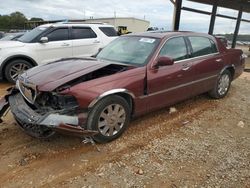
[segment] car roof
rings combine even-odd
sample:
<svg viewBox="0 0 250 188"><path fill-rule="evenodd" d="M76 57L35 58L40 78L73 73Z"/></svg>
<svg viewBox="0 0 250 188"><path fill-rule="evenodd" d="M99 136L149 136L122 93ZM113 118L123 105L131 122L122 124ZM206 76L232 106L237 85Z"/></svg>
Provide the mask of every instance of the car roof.
<svg viewBox="0 0 250 188"><path fill-rule="evenodd" d="M201 36L211 38L213 38L214 37L208 34L195 32L187 31L147 31L149 32L138 33L132 34L134 33L130 34L127 35L131 36L134 36L149 37L162 39L163 38L168 38L178 36Z"/></svg>

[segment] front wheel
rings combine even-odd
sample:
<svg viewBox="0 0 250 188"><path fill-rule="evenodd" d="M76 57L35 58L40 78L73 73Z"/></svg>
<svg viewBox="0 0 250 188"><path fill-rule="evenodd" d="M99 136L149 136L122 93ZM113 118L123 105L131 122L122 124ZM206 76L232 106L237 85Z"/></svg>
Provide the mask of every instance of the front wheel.
<svg viewBox="0 0 250 188"><path fill-rule="evenodd" d="M230 71L229 70L225 70L220 76L216 83L214 87L209 93L210 96L216 99L223 98L228 92L230 88L231 84L232 76Z"/></svg>
<svg viewBox="0 0 250 188"><path fill-rule="evenodd" d="M98 102L91 111L88 118L87 128L91 130L99 131L97 132L99 133L93 136L94 140L100 143L105 143L113 140L117 138L124 132L128 125L130 120L130 111L131 113L130 107L127 101L123 98L119 96L113 95L105 98Z"/></svg>
<svg viewBox="0 0 250 188"><path fill-rule="evenodd" d="M25 60L21 59L18 59L14 60L10 62L9 61L5 69L5 76L8 81L12 83L16 83L15 82L17 79L19 74L21 74L25 71L32 67L32 64L29 62Z"/></svg>

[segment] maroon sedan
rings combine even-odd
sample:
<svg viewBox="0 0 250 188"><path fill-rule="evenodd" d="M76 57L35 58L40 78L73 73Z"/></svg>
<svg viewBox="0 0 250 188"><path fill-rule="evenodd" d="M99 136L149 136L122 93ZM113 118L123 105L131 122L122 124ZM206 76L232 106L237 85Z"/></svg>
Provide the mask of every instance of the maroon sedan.
<svg viewBox="0 0 250 188"><path fill-rule="evenodd" d="M94 58L78 58L64 59L33 68L22 74L17 81L15 87L9 89L9 94L1 99L1 115L10 107L15 119L23 130L29 135L41 138L46 138L57 132L62 132L84 137L90 135L98 142L107 142L119 137L127 127L131 118L165 107L199 94L208 92L213 98L222 98L227 94L232 80L236 78L242 73L244 66L244 60L241 50L231 49L226 49L220 40L208 35L189 32L150 32L139 34L132 34L120 37L106 47Z"/></svg>

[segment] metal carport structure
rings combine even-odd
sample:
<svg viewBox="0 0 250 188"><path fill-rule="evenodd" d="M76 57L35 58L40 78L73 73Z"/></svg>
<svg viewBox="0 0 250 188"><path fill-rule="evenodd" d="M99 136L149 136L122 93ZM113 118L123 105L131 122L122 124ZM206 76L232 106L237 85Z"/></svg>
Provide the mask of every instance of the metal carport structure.
<svg viewBox="0 0 250 188"><path fill-rule="evenodd" d="M207 15L210 15L210 22L209 29L208 33L212 35L213 34L216 17L220 17L229 19L234 20L236 20L236 24L233 37L232 44L232 48L234 48L236 44L237 37L239 32L240 24L243 20L243 22L248 22L250 25L250 20L244 19L242 19L242 13L245 12L250 13L250 0L187 0L189 1L210 5L212 5L212 12L205 11L182 6L182 1L184 0L170 0L174 5L175 6L174 17L173 30L179 30L180 20L181 16L181 12L182 10L194 12ZM217 13L217 9L218 7L229 8L229 9L238 10L238 16L236 17L226 15L218 14Z"/></svg>

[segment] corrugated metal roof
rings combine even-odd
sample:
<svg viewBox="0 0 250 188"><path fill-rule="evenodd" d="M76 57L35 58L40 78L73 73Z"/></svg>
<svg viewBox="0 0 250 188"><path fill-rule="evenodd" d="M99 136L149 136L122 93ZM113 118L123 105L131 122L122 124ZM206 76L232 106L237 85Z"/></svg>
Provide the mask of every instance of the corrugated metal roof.
<svg viewBox="0 0 250 188"><path fill-rule="evenodd" d="M240 10L242 7L243 12L246 12L250 13L250 0L188 0L191 1L205 4L212 5L217 2L218 6L221 7L237 10Z"/></svg>

